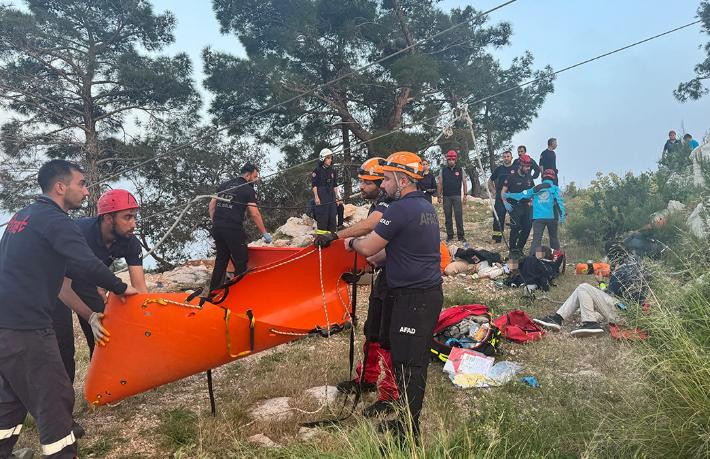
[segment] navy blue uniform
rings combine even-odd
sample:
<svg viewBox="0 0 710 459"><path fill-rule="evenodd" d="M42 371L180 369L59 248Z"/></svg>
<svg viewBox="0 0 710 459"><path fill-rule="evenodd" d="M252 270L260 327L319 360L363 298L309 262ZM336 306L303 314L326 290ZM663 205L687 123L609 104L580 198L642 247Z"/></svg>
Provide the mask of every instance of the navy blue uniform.
<svg viewBox="0 0 710 459"><path fill-rule="evenodd" d="M9 457L28 411L36 419L43 455L50 457L74 457L76 453L76 441L72 431L73 419L74 391L62 363L52 325L52 315L69 261L91 282L119 294L125 293L127 286L94 256L75 222L50 198L42 195L33 203L19 211L11 219L0 242L0 401L0 431L8 433L0 441L0 457Z"/></svg>
<svg viewBox="0 0 710 459"><path fill-rule="evenodd" d="M523 199L519 200L507 199L507 201L514 207L510 213L511 223L510 237L509 244L511 253L514 252L521 257L524 252L524 248L532 228L532 211L530 199ZM508 189L508 193L520 193L534 186L533 179L528 175L522 176L516 171L505 180L504 184Z"/></svg>
<svg viewBox="0 0 710 459"><path fill-rule="evenodd" d="M128 266L142 266L141 252L142 248L136 236L132 235L125 238L119 237L108 248L104 242L101 233L101 217L89 217L75 220L92 253L106 266L110 267L115 260L123 258ZM73 383L75 376L75 353L72 312L64 303L58 300L53 315L53 323L62 360L68 375ZM93 312L104 312L105 307L103 299L97 292L96 285L91 283L71 261L67 270L67 277L72 278L72 289L89 307ZM79 322L87 343L91 358L95 345L94 337L90 324L83 318L79 316Z"/></svg>
<svg viewBox="0 0 710 459"><path fill-rule="evenodd" d="M443 303L443 296L441 287L439 223L435 210L420 191L414 191L391 203L374 231L387 241L387 281L393 300L390 334L391 353L400 397L405 394L412 420L415 436L419 435L419 420L425 392L427 369L430 359L430 340Z"/></svg>
<svg viewBox="0 0 710 459"><path fill-rule="evenodd" d="M337 174L335 168L331 166L326 168L322 163L311 173L311 188L316 187L320 205L316 205L314 209L314 214L318 230L322 230L335 232L337 228L337 211L335 191L337 184Z"/></svg>
<svg viewBox="0 0 710 459"><path fill-rule="evenodd" d="M417 186L418 190L424 192L425 196L429 202L432 202L432 198L437 192L437 186L436 179L433 174L430 172L422 175L422 179L418 180Z"/></svg>
<svg viewBox="0 0 710 459"><path fill-rule="evenodd" d="M452 167L446 166L441 169L440 175L440 179L442 183L442 195L447 240L453 240L453 223L452 214L455 219L457 236L460 241L465 241L465 236L463 222L463 210L461 196L463 183L465 179L465 175L463 170L460 166L456 165Z"/></svg>
<svg viewBox="0 0 710 459"><path fill-rule="evenodd" d="M507 210L506 210L501 197L501 190L506 178L516 171L515 167L511 164L510 166L500 165L495 168L490 178L495 184L496 189L495 204L494 203L495 214L493 220L493 239L497 242L501 242L505 226L505 222Z"/></svg>
<svg viewBox="0 0 710 459"><path fill-rule="evenodd" d="M247 237L243 225L246 212L247 204L255 204L257 201L253 183L248 183L244 177L239 177L225 182L218 187L217 194L219 198L228 199L229 202L217 200L214 215L212 235L215 241L216 257L210 285L211 290L223 284L226 271L230 258L234 264L235 274L239 275L246 272L248 259Z"/></svg>

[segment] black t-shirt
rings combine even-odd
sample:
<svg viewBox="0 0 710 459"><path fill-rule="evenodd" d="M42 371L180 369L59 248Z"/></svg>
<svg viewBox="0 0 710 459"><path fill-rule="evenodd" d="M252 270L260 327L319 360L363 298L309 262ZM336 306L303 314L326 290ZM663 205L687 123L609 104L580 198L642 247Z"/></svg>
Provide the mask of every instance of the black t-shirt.
<svg viewBox="0 0 710 459"><path fill-rule="evenodd" d="M368 216L372 214L375 210L383 214L385 213L389 206L389 202L387 202L387 200L380 197L374 202L373 203L369 209L368 214Z"/></svg>
<svg viewBox="0 0 710 459"><path fill-rule="evenodd" d="M531 162L532 162L530 170L530 172L532 179L536 179L540 176L541 172L540 166L538 164L535 160L531 158ZM517 171L519 167L520 162L520 158L516 158L513 163L514 170Z"/></svg>
<svg viewBox="0 0 710 459"><path fill-rule="evenodd" d="M501 190L504 182L507 177L515 172L515 167L511 164L510 166L500 165L496 167L491 175L490 180L494 182L496 187L496 198L500 197Z"/></svg>
<svg viewBox="0 0 710 459"><path fill-rule="evenodd" d="M436 180L433 174L430 172L423 175L422 179L417 182L417 188L430 196L436 194L437 190L437 185Z"/></svg>
<svg viewBox="0 0 710 459"><path fill-rule="evenodd" d="M402 198L391 203L378 224L374 229L375 233L387 240L386 275L387 283L390 288L430 288L442 284L440 265L440 240L439 225L436 211L420 190L409 193Z"/></svg>
<svg viewBox="0 0 710 459"><path fill-rule="evenodd" d="M540 165L540 169L544 172L544 170L551 169L557 172L556 163L556 153L552 150L546 149L541 153L539 165Z"/></svg>
<svg viewBox="0 0 710 459"><path fill-rule="evenodd" d="M123 258L128 266L142 266L142 249L138 238L134 235L124 238L117 238L108 249L102 239L100 224L100 217L88 217L75 220L78 226L91 250L98 259L109 268L116 259ZM85 275L70 262L67 268L67 277L72 278L72 289L91 307L90 298L98 297L95 284L86 279Z"/></svg>
<svg viewBox="0 0 710 459"><path fill-rule="evenodd" d="M217 193L218 197L230 200L228 202L217 200L214 216L214 227L219 228L233 229L234 228L239 229L243 228L243 223L246 210L246 204L257 202L255 191L253 187L253 183L248 183L242 176L222 183L218 188Z"/></svg>
<svg viewBox="0 0 710 459"><path fill-rule="evenodd" d="M533 187L534 185L533 179L528 175L521 176L517 171L507 177L504 182L503 186L507 187L509 193L518 193L524 191ZM530 199L524 199L519 201L509 200L511 202L526 202Z"/></svg>

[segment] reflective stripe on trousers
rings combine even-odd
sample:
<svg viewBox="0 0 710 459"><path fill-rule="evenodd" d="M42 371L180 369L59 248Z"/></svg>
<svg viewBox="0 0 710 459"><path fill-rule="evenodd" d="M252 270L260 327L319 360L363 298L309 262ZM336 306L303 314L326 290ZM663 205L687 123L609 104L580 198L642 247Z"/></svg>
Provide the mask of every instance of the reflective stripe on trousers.
<svg viewBox="0 0 710 459"><path fill-rule="evenodd" d="M16 426L8 429L0 429L0 440L3 440L9 438L14 435L19 435L24 424L20 424Z"/></svg>
<svg viewBox="0 0 710 459"><path fill-rule="evenodd" d="M44 456L48 456L59 453L60 451L76 442L76 438L72 430L68 435L61 439L50 444L45 445L41 445L41 451Z"/></svg>

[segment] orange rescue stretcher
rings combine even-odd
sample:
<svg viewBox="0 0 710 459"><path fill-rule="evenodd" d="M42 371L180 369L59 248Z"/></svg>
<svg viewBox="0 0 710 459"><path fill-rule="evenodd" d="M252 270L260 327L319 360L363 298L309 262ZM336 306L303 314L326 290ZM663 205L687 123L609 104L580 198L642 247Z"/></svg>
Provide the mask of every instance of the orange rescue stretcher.
<svg viewBox="0 0 710 459"><path fill-rule="evenodd" d="M313 245L302 249L261 247L249 249L250 268L242 278L228 288L212 292L215 299L200 306L200 298L189 299L188 293L153 293L130 296L124 304L113 295L106 306L104 324L111 333L110 342L105 346L96 348L87 375L84 392L85 398L93 405L112 403L159 386L214 368L234 360L313 334L327 335L343 329L350 321L351 307L347 284L342 278L343 274L364 269L365 259L345 250L342 240L336 240L327 248L320 251Z"/></svg>

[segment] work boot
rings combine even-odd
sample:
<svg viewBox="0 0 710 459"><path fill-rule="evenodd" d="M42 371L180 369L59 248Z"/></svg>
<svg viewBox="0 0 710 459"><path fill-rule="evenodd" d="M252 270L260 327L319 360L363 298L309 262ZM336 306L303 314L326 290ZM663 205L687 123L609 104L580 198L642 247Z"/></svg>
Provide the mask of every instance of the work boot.
<svg viewBox="0 0 710 459"><path fill-rule="evenodd" d="M376 417L385 416L394 412L395 410L393 403L393 400L377 400L377 401L363 410L363 416L369 418Z"/></svg>
<svg viewBox="0 0 710 459"><path fill-rule="evenodd" d="M555 313L541 318L534 318L532 321L546 328L558 331L560 330L563 322L563 318L559 314Z"/></svg>
<svg viewBox="0 0 710 459"><path fill-rule="evenodd" d="M9 457L12 459L33 459L34 455L34 451L32 449L28 448L21 448L21 449L13 451L12 455Z"/></svg>
<svg viewBox="0 0 710 459"><path fill-rule="evenodd" d="M575 337L585 337L592 336L604 333L603 329L598 322L583 322L582 326L572 331L571 335Z"/></svg>
<svg viewBox="0 0 710 459"><path fill-rule="evenodd" d="M85 436L85 429L79 424L75 421L73 421L72 429L71 429L76 439L80 439Z"/></svg>
<svg viewBox="0 0 710 459"><path fill-rule="evenodd" d="M501 243L502 241L502 236L493 236L492 238L495 243Z"/></svg>
<svg viewBox="0 0 710 459"><path fill-rule="evenodd" d="M358 380L349 380L338 383L336 387L340 393L347 394L352 394L356 393L361 390L363 394L364 393L373 392L377 390L377 385L374 383L363 382L360 384Z"/></svg>

